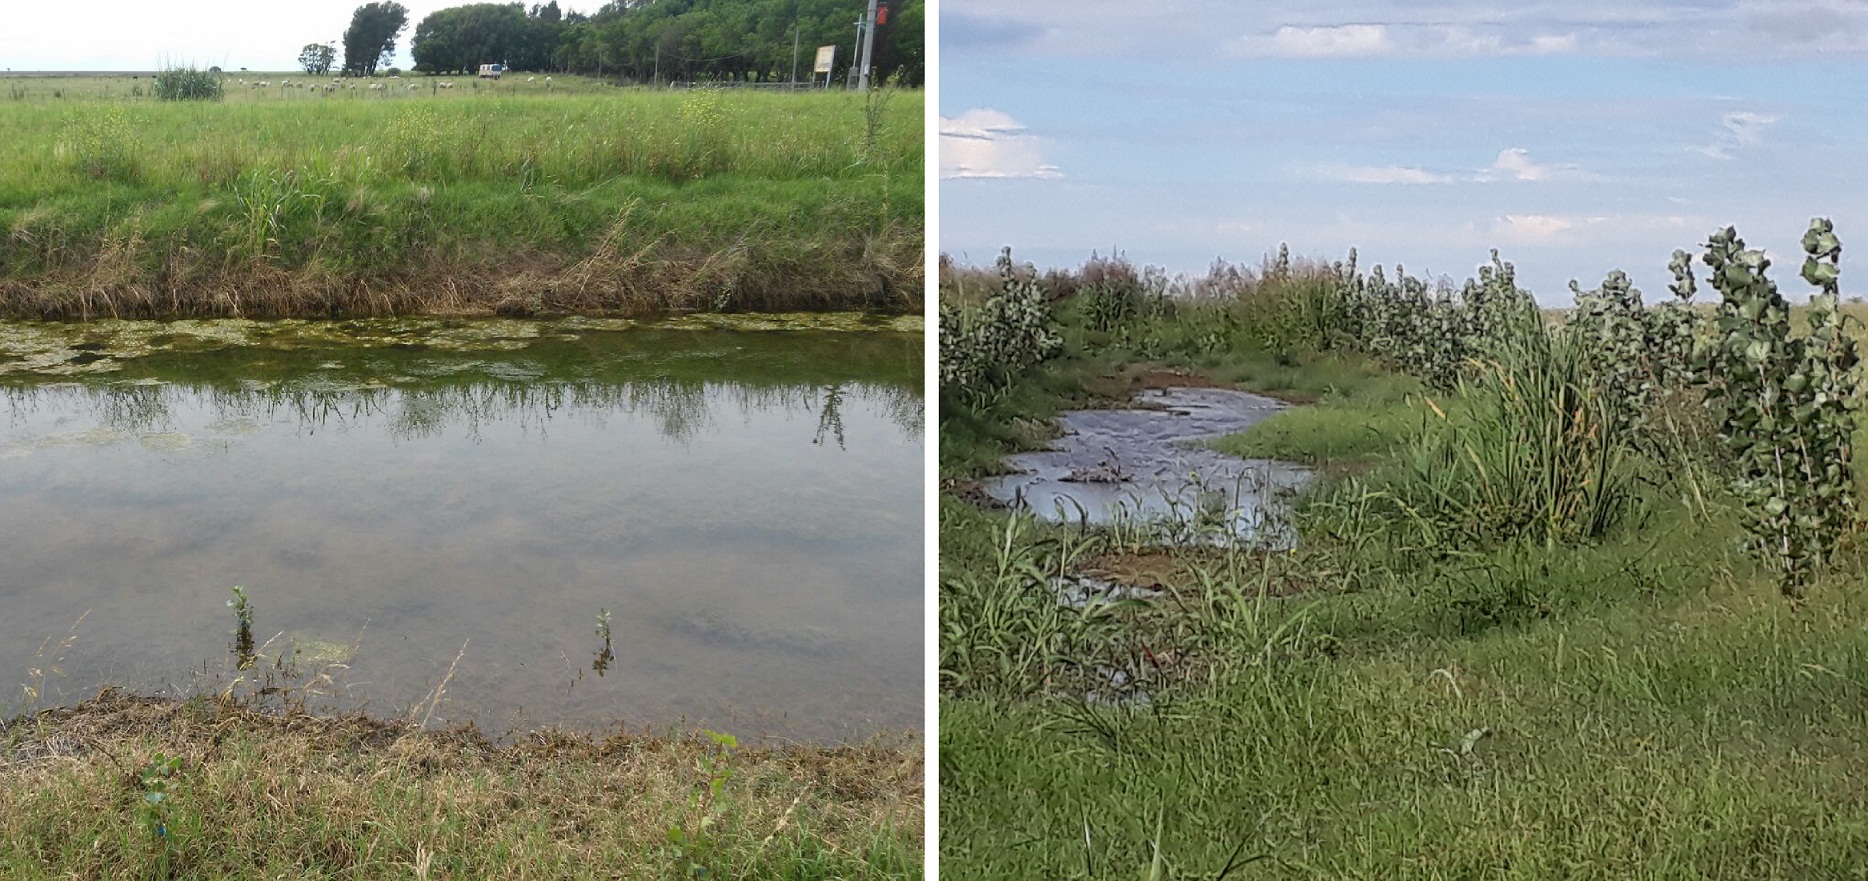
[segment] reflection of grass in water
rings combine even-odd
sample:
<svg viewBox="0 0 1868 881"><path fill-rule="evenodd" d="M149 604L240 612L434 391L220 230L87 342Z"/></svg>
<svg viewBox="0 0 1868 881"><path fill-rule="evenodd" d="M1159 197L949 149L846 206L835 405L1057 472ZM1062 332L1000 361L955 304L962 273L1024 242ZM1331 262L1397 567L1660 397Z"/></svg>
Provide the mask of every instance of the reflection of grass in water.
<svg viewBox="0 0 1868 881"><path fill-rule="evenodd" d="M844 424L841 411L843 400L843 393L841 384L834 384L824 390L818 428L813 444L822 446L827 435L833 435L840 450L846 448Z"/></svg>
<svg viewBox="0 0 1868 881"><path fill-rule="evenodd" d="M358 330L363 345L333 349L327 342L308 348L215 344L211 349L150 351L122 362L114 377L58 386L60 395L82 388L103 424L142 434L167 430L182 390L203 395L220 414L288 414L307 427L384 415L398 437L427 437L459 422L475 437L481 424L518 414L541 421L566 406L608 412L647 413L659 421L664 435L684 442L696 439L723 402L746 412L763 409L812 412L832 432L847 400L869 402L906 433L918 437L923 424L921 340L918 334L823 332L746 333L709 330L584 332L569 339L539 340L541 323L487 322L449 331L493 337L501 343L532 339L522 359L482 348L468 353L436 345L440 332L429 328L402 338L381 328ZM38 404L46 384L40 375L15 373L3 392L17 407ZM233 335L249 343L277 330L257 321ZM20 335L16 326L0 323L0 342ZM374 345L376 338L409 340L401 348ZM61 344L100 345L115 355L114 343L65 340ZM187 335L143 333L147 339L172 340Z"/></svg>
<svg viewBox="0 0 1868 881"><path fill-rule="evenodd" d="M910 437L918 437L924 420L919 388L856 382L837 383L825 388L802 385L754 385L740 382L669 379L663 381L485 382L426 385L402 388L312 381L201 387L129 384L0 387L0 395L16 413L57 406L72 395L81 398L115 440L129 435L152 436L176 424L175 412L189 404L194 394L203 394L217 424L237 426L286 418L306 428L318 429L381 417L390 436L402 440L442 436L452 426L460 426L470 438L479 436L482 425L516 419L542 434L553 415L571 409L599 414L646 414L654 420L663 436L683 444L698 439L722 405L744 414L766 411L809 413L820 417L816 443L830 433L843 446L842 416L847 399L867 403ZM166 448L179 448L178 438L150 441Z"/></svg>

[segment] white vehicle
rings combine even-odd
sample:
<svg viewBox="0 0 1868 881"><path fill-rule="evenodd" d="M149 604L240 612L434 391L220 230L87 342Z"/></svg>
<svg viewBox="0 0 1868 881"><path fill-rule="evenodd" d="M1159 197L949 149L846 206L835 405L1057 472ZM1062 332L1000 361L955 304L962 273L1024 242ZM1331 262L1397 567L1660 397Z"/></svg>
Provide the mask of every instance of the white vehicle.
<svg viewBox="0 0 1868 881"><path fill-rule="evenodd" d="M496 80L500 79L505 69L504 64L483 64L479 66L478 75L481 78L488 78Z"/></svg>

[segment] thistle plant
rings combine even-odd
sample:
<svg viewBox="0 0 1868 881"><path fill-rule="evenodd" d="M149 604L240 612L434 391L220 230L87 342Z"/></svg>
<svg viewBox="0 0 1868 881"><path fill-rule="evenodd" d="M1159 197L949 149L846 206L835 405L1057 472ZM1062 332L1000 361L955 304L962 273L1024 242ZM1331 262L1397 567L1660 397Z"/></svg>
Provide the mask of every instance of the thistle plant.
<svg viewBox="0 0 1868 881"><path fill-rule="evenodd" d="M1574 281L1570 283L1576 306L1567 315L1561 332L1575 337L1584 351L1584 368L1596 393L1602 397L1615 426L1639 435L1659 390L1650 336L1650 317L1638 291L1623 272L1612 270L1597 290L1581 291Z"/></svg>
<svg viewBox="0 0 1868 881"><path fill-rule="evenodd" d="M976 309L941 308L938 325L940 346L939 369L942 392L976 403L1002 391L1018 374L1062 352L1062 341L1051 329L1051 316L1038 285L1018 274L1009 248L1005 248L997 260L1002 288Z"/></svg>
<svg viewBox="0 0 1868 881"><path fill-rule="evenodd" d="M1675 298L1659 305L1648 315L1651 357L1656 381L1665 386L1682 386L1699 380L1693 366L1705 359L1700 351L1705 323L1691 305L1698 289L1691 268L1691 254L1676 249L1668 266L1675 280L1668 288Z"/></svg>
<svg viewBox="0 0 1868 881"><path fill-rule="evenodd" d="M1358 349L1416 376L1431 387L1444 391L1455 389L1460 379L1525 309L1536 309L1530 294L1515 285L1515 269L1493 250L1490 263L1457 292L1407 275L1404 267L1397 266L1391 282L1377 265L1366 278L1357 274L1351 261L1344 276L1340 325Z"/></svg>
<svg viewBox="0 0 1868 881"><path fill-rule="evenodd" d="M1803 277L1821 289L1811 300L1810 334L1793 338L1789 305L1764 273L1771 264L1762 251L1748 248L1731 227L1712 234L1702 259L1712 272L1711 285L1723 295L1717 320L1718 344L1707 353L1708 397L1720 415L1720 436L1736 463L1733 488L1744 503L1754 548L1772 561L1785 596L1800 597L1818 569L1832 553L1853 515L1853 481L1850 442L1854 424L1857 352L1836 308L1839 243L1828 220L1818 218L1805 235Z"/></svg>

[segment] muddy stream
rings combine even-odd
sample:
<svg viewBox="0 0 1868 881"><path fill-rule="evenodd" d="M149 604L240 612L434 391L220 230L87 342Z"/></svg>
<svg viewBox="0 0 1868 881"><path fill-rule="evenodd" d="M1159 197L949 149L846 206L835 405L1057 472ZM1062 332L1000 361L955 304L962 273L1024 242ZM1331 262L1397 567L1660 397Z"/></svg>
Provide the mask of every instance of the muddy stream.
<svg viewBox="0 0 1868 881"><path fill-rule="evenodd" d="M1285 517L1289 495L1309 482L1311 471L1285 461L1240 459L1203 446L1203 442L1247 430L1287 406L1269 397L1221 388L1146 389L1135 396L1132 408L1070 411L1059 417L1063 433L1050 450L1012 455L1005 463L1014 472L987 480L983 489L995 500L1052 520L1107 525L1122 522L1149 524L1173 543L1227 544L1237 542L1281 543L1291 541Z"/></svg>

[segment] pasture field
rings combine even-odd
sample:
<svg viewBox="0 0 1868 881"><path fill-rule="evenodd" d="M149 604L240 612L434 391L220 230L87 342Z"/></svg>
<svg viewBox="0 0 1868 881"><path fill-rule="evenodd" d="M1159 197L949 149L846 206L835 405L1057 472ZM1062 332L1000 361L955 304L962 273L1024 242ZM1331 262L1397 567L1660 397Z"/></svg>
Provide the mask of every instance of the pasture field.
<svg viewBox="0 0 1868 881"><path fill-rule="evenodd" d="M1632 417L1596 405L1625 373L1575 340L1600 329L1588 308L1496 328L1449 385L1407 355L1342 304L1380 286L1338 263L1262 267L1169 296L1130 268L1105 262L1035 277L1035 299L1001 295L991 272L944 269L942 285L944 354L940 425L940 841L942 873L969 878L1782 879L1858 877L1868 849L1868 603L1859 589L1868 573L1857 501L1807 582L1796 588L1769 544L1759 553L1757 486L1736 483L1749 451L1726 440L1697 383L1653 366L1646 389L1670 389ZM1065 526L989 504L980 487L1005 454L1046 444L1050 418L1065 408L1119 405L1136 389L1178 383L1241 387L1299 404L1215 446L1240 455L1303 461L1319 478L1294 501L1295 547L1170 545L1160 524ZM1154 589L1158 595L1065 605L1054 580L1081 572ZM1764 310L1800 327L1830 327L1820 309ZM1699 307L1695 335L1713 340L1713 310ZM1861 498L1858 470L1843 469L1846 500ZM1843 441L1859 449L1864 436L1855 410ZM1142 694L1111 697L1112 670ZM1649 299L1637 316L1678 316Z"/></svg>
<svg viewBox="0 0 1868 881"><path fill-rule="evenodd" d="M0 313L11 317L312 316L403 314L651 313L678 310L919 309L923 276L922 95L916 91L832 92L675 91L619 88L578 77L510 76L499 82L416 76L345 81L277 74L226 74L224 101L158 102L148 76L0 76L0 232Z"/></svg>

